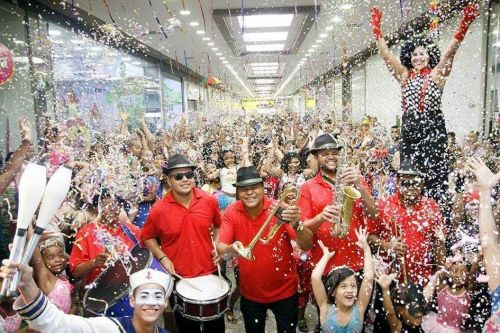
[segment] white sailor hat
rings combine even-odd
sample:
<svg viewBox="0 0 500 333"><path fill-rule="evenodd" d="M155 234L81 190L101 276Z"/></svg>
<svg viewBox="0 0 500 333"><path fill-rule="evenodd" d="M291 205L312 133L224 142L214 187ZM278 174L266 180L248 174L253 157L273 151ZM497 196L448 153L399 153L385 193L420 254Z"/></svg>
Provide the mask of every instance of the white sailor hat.
<svg viewBox="0 0 500 333"><path fill-rule="evenodd" d="M148 268L134 273L130 275L130 294L133 294L134 290L138 287L145 284L157 284L161 286L165 291L167 299L172 292L174 284L173 278L167 273L152 269Z"/></svg>

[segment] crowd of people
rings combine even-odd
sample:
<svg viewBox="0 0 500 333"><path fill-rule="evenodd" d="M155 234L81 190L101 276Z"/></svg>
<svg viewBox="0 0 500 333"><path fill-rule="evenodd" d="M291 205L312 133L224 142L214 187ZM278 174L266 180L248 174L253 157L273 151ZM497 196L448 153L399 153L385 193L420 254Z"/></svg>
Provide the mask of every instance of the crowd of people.
<svg viewBox="0 0 500 333"><path fill-rule="evenodd" d="M165 330L184 332L225 332L227 322L243 321L246 332L265 332L268 309L275 315L277 332L363 332L500 332L500 274L498 241L500 158L500 128L496 126L486 138L473 131L460 144L453 132L447 133L441 108L441 94L455 54L478 10L473 4L466 7L459 28L442 60L432 45L422 39L410 40L402 49L401 63L389 53L381 32L382 13L375 8L372 12L373 33L383 58L403 89L402 102L404 114L401 126L383 127L375 117L367 116L359 122L322 113L300 115L292 110L280 110L271 116L253 115L241 119L196 117L179 121L172 130L153 133L143 119L138 128L130 128L126 112L120 112L120 125L113 133L95 133L78 117L47 124L37 153L33 148L30 126L24 119L20 120L22 143L16 152L8 155L0 178L1 204L1 258L7 258L15 229L18 184L25 164L35 161L46 166L49 178L61 165L73 169L71 189L43 236L29 266L4 259L0 279L11 279L17 270L23 272L19 286L20 297L0 304L0 326L6 332L160 332ZM317 310L317 323L304 315L307 304ZM232 269L236 284L227 281ZM234 308L239 299L242 317Z"/></svg>

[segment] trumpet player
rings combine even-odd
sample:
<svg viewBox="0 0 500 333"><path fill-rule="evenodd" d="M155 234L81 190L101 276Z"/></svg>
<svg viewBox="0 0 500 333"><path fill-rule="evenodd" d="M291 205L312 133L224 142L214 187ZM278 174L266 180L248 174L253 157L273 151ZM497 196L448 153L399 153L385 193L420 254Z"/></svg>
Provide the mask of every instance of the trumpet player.
<svg viewBox="0 0 500 333"><path fill-rule="evenodd" d="M238 256L240 271L241 307L246 333L265 333L266 312L270 308L276 318L278 332L283 333L296 331L298 319L298 304L297 291L298 279L293 258L293 250L291 242L296 241L299 246L306 251L312 244L312 232L300 221L300 209L293 204L284 206L280 212L273 200L265 197L263 181L255 167L240 167L237 172L236 189L237 201L227 208L223 214L222 224L219 236L218 250L220 254L232 254ZM282 223L274 235L272 231L278 223L278 217L273 216L276 211ZM286 197L288 193L283 193L282 198Z"/></svg>
<svg viewBox="0 0 500 333"><path fill-rule="evenodd" d="M301 219L304 220L304 225L310 229L314 234L311 256L314 263L319 262L323 252L317 241L322 241L329 251L335 253L326 265L324 272L325 276L335 267L346 266L356 272L363 269L363 252L356 246L357 238L354 231L365 225L364 219L365 215L375 218L376 212L375 203L368 190L365 182L356 168L344 165L340 175L338 171L341 151L348 148L341 145L333 134L325 133L316 138L311 149L312 154L319 164L319 171L316 176L309 180L301 187L300 194L297 204L301 211ZM353 202L351 222L345 220L345 236L339 237L332 234L332 229L339 220L340 209L337 196L342 194L337 193L338 189L332 186L332 182L353 186L360 194L360 198Z"/></svg>

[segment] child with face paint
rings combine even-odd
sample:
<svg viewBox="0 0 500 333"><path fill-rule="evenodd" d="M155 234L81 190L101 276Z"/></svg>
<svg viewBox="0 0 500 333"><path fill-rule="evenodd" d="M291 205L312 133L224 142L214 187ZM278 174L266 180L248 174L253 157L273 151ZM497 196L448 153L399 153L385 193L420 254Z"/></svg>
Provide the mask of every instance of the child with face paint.
<svg viewBox="0 0 500 333"><path fill-rule="evenodd" d="M323 251L323 256L317 264L311 275L313 292L320 311L320 324L323 332L327 333L340 332L360 333L362 331L365 311L370 301L373 287L374 275L374 268L370 248L367 242L367 231L361 228L355 232L358 239L357 245L363 249L364 253L364 277L359 288L358 287L354 271L344 266L334 268L327 278L326 287L323 283L322 278L323 272L329 260L334 254L325 247L321 241L318 242Z"/></svg>
<svg viewBox="0 0 500 333"><path fill-rule="evenodd" d="M173 279L169 274L151 269L144 269L134 273L130 277L130 302L134 310L133 316L116 318L106 317L85 318L73 315L66 314L51 303L38 287L33 279L33 271L31 267L4 260L3 265L0 269L0 278L13 278L17 268L21 273L21 278L18 289L21 294L14 303L13 307L25 321L29 323L31 329L46 333L93 333L97 332L116 333L169 333L155 324L165 308L174 285Z"/></svg>

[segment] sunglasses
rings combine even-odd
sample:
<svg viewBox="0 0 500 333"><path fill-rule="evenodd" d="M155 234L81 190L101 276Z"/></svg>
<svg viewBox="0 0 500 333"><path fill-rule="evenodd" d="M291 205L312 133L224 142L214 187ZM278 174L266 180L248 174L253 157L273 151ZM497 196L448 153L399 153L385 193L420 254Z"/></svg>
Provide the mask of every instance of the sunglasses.
<svg viewBox="0 0 500 333"><path fill-rule="evenodd" d="M416 179L404 179L400 180L400 182L401 186L406 187L419 187L423 182L423 180L419 178L414 178Z"/></svg>
<svg viewBox="0 0 500 333"><path fill-rule="evenodd" d="M173 175L169 176L175 179L177 181L181 181L185 176L187 180L188 179L193 179L195 177L195 173L192 171L188 171L190 172L181 173L177 173Z"/></svg>

